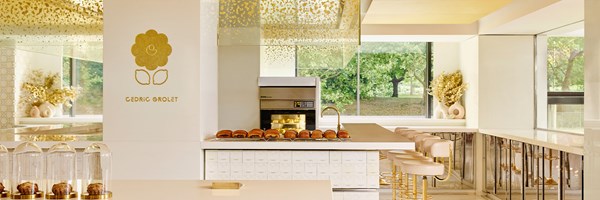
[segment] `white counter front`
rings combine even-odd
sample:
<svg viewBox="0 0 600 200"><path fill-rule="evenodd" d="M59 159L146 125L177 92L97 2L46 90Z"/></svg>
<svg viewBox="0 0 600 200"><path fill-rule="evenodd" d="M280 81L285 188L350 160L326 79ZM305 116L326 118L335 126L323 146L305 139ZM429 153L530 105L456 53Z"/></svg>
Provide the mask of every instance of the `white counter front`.
<svg viewBox="0 0 600 200"><path fill-rule="evenodd" d="M332 190L330 182L325 180L319 181L314 180L308 181L235 181L243 184L242 188L238 190L211 189L212 181L112 181L113 200L185 200L195 199L204 200L231 200L235 199L252 200L307 200L311 199L320 200L332 200Z"/></svg>
<svg viewBox="0 0 600 200"><path fill-rule="evenodd" d="M553 131L540 130L526 129L480 129L479 132L483 134L499 137L531 144L548 148L562 151L575 154L582 155L584 154L583 143L584 145L584 135L579 135Z"/></svg>
<svg viewBox="0 0 600 200"><path fill-rule="evenodd" d="M414 149L415 144L407 138L393 133L392 131L373 123L367 123L361 124L350 123L348 124L343 124L343 129L348 130L351 136L351 140L343 142L312 142L268 141L247 142L235 141L214 141L208 140L201 143L203 149L240 149L289 150L378 150L401 149Z"/></svg>

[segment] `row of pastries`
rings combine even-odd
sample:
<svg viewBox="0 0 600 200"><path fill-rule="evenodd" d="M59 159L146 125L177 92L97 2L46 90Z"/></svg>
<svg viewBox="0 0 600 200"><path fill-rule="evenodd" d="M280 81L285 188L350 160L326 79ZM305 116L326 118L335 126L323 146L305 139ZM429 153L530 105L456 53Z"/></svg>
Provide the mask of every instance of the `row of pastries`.
<svg viewBox="0 0 600 200"><path fill-rule="evenodd" d="M349 132L345 130L341 130L337 132L333 130L327 130L324 132L318 129L313 131L305 130L298 132L294 130L288 130L282 134L276 129L269 129L265 131L258 129L253 129L248 132L244 130L234 130L236 131L228 130L221 130L216 133L216 138L264 138L268 139L275 138L286 138L290 139L301 138L306 138L318 139L325 138L329 139L342 138L350 138Z"/></svg>

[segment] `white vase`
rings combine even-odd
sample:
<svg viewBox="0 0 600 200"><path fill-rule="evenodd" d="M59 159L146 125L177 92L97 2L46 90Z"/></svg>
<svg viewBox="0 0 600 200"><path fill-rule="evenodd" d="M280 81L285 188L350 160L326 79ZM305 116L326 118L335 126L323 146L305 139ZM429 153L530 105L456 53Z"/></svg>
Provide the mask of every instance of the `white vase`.
<svg viewBox="0 0 600 200"><path fill-rule="evenodd" d="M31 108L29 113L30 117L36 118L40 118L41 117L40 115L40 111L38 107L36 106L32 106L32 108Z"/></svg>
<svg viewBox="0 0 600 200"><path fill-rule="evenodd" d="M55 106L54 107L54 113L53 117L63 117L64 113L63 108L63 104L59 104Z"/></svg>
<svg viewBox="0 0 600 200"><path fill-rule="evenodd" d="M444 103L438 102L437 105L434 110L433 117L436 119L446 119L448 115L448 108Z"/></svg>
<svg viewBox="0 0 600 200"><path fill-rule="evenodd" d="M458 101L456 102L448 108L448 114L452 116L454 120L455 119L464 119L465 115L465 109L463 105L461 105L460 101Z"/></svg>
<svg viewBox="0 0 600 200"><path fill-rule="evenodd" d="M38 108L40 112L40 116L44 118L48 118L54 116L54 114L55 106L48 102L43 102Z"/></svg>

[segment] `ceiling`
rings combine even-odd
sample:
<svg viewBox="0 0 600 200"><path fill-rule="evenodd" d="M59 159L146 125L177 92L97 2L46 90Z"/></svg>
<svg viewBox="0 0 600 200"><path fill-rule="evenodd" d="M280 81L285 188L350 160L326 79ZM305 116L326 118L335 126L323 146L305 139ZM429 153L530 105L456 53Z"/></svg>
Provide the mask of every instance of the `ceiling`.
<svg viewBox="0 0 600 200"><path fill-rule="evenodd" d="M470 24L475 22L481 18L512 2L512 0L372 0L370 6L367 11L362 24Z"/></svg>

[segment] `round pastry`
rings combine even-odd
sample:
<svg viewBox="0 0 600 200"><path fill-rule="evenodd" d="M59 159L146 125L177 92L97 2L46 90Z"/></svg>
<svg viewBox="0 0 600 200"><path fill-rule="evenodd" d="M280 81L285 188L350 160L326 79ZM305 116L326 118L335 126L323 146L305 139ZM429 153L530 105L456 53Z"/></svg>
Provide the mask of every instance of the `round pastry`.
<svg viewBox="0 0 600 200"><path fill-rule="evenodd" d="M268 139L269 138L279 138L280 136L280 135L279 131L278 131L274 129L269 129L265 131L265 133L264 137Z"/></svg>
<svg viewBox="0 0 600 200"><path fill-rule="evenodd" d="M348 132L349 131L343 130L338 131L338 135L337 133L338 138L350 138L350 136Z"/></svg>
<svg viewBox="0 0 600 200"><path fill-rule="evenodd" d="M248 133L248 137L251 138L262 138L264 134L264 131L260 129L253 129Z"/></svg>
<svg viewBox="0 0 600 200"><path fill-rule="evenodd" d="M333 139L337 138L337 135L335 131L331 130L326 130L324 133L324 137L328 139Z"/></svg>
<svg viewBox="0 0 600 200"><path fill-rule="evenodd" d="M297 132L294 130L289 130L284 133L284 138L286 138L295 139L297 136Z"/></svg>
<svg viewBox="0 0 600 200"><path fill-rule="evenodd" d="M233 132L232 136L235 138L246 138L248 134L249 133L244 130L237 130Z"/></svg>
<svg viewBox="0 0 600 200"><path fill-rule="evenodd" d="M32 195L37 193L38 191L39 193L38 185L35 183L27 182L26 182L19 184L17 187L17 189L21 195Z"/></svg>
<svg viewBox="0 0 600 200"><path fill-rule="evenodd" d="M0 183L0 192L3 192L5 188L1 182Z"/></svg>
<svg viewBox="0 0 600 200"><path fill-rule="evenodd" d="M103 195L105 192L104 188L102 183L93 183L88 185L87 190L88 194L93 195Z"/></svg>
<svg viewBox="0 0 600 200"><path fill-rule="evenodd" d="M303 130L299 132L298 137L299 138L310 138L310 131L306 130Z"/></svg>
<svg viewBox="0 0 600 200"><path fill-rule="evenodd" d="M62 196L64 195L68 195L70 194L72 190L72 186L71 185L64 182L59 183L55 184L52 187L52 192L54 195L58 195Z"/></svg>
<svg viewBox="0 0 600 200"><path fill-rule="evenodd" d="M217 138L231 138L233 136L233 132L230 130L220 130L222 131L218 131L216 135Z"/></svg>
<svg viewBox="0 0 600 200"><path fill-rule="evenodd" d="M312 130L311 138L315 139L319 139L323 138L323 132L320 130L314 130L313 132Z"/></svg>

